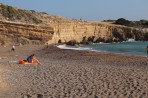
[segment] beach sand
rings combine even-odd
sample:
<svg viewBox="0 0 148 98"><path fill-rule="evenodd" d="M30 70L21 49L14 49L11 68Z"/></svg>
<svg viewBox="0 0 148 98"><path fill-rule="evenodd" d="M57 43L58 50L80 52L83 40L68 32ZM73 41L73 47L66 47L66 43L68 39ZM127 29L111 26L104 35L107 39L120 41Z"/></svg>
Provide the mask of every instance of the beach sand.
<svg viewBox="0 0 148 98"><path fill-rule="evenodd" d="M27 45L22 46L17 46L15 52L10 52L11 47L0 47L0 98L148 98L148 57L129 56L120 54L100 53L90 51L66 50L60 49L52 45L47 48L43 46ZM25 59L32 53L36 54L36 58L43 64L39 65L23 65L17 63L21 59Z"/></svg>

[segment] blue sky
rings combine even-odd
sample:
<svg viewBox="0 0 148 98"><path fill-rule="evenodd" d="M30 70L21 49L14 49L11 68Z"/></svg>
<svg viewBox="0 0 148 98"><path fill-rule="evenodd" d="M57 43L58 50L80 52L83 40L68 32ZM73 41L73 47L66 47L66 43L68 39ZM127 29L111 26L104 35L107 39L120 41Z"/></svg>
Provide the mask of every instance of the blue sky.
<svg viewBox="0 0 148 98"><path fill-rule="evenodd" d="M24 9L29 10L33 10L41 12L45 12L49 14L52 14L62 16L69 18L78 19L82 18L83 20L98 21L106 20L111 19L115 20L120 18L124 18L130 20L137 20L144 19L148 20L148 11L147 13L148 7L148 0L0 0L0 3L7 4L5 5L15 6L15 7Z"/></svg>

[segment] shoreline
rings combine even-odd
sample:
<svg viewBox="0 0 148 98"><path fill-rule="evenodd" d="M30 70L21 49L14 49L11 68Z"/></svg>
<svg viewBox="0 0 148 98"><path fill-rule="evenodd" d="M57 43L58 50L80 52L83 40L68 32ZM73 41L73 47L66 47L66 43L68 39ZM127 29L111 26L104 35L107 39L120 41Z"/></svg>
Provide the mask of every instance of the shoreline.
<svg viewBox="0 0 148 98"><path fill-rule="evenodd" d="M147 55L136 55L123 53L119 53L106 51L102 51L94 50L91 48L87 48L79 46L71 46L67 45L66 47L66 44L62 44L58 45L54 45L60 49L65 49L69 50L67 49L71 50L75 50L78 51L76 50L83 51L90 51L99 53L110 54L114 54L125 55L130 56L143 57L147 57Z"/></svg>
<svg viewBox="0 0 148 98"><path fill-rule="evenodd" d="M9 48L7 47L0 50L1 57L8 57L3 59L0 59L0 61L18 60L21 58L25 59L29 54L35 53L37 59L43 64L39 65L21 65L16 63L6 62L0 62L0 69L3 71L0 74L1 79L0 83L6 85L0 87L1 98L26 98L30 95L30 98L47 98L51 97L55 98L59 97L60 98L64 97L83 98L93 98L108 97L115 98L113 97L124 98L132 97L135 98L148 98L148 78L147 80L148 74L148 58L139 57L131 56L116 54L109 54L99 53L91 51L71 50L60 49L53 45L49 45L49 47L43 46L32 45L30 46L26 46L16 47L16 52L8 52Z"/></svg>

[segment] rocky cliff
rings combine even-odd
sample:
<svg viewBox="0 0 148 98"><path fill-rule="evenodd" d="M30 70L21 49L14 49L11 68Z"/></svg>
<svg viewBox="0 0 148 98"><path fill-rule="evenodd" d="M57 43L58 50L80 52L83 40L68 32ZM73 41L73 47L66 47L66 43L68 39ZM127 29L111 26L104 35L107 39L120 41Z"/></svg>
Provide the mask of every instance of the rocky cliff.
<svg viewBox="0 0 148 98"><path fill-rule="evenodd" d="M131 28L123 26L119 26L108 24L101 23L85 22L80 22L78 23L61 23L53 25L54 30L54 34L52 38L53 39L48 42L58 43L59 42L67 42L71 40L77 40L75 41L83 43L88 42L108 42L125 41L130 38L132 38L136 40L146 40L145 35L147 34L143 32L141 32L141 30L135 28Z"/></svg>
<svg viewBox="0 0 148 98"><path fill-rule="evenodd" d="M52 43L63 43L68 42L72 40L74 40L79 43L94 42L107 42L120 41L124 41L128 39L129 38L133 38L137 40L145 40L145 34L134 28L130 28L126 27L113 25L100 23L83 22L71 23L59 23L44 25L32 25L20 23L12 22L7 22L1 21L0 24L0 41L1 45L8 44L14 44L18 43L27 44L35 44Z"/></svg>
<svg viewBox="0 0 148 98"><path fill-rule="evenodd" d="M45 26L37 25L32 25L20 23L12 22L6 22L0 21L0 44L2 45L17 44L21 43L24 44L42 44L52 39L54 32L52 27L48 26L49 27Z"/></svg>
<svg viewBox="0 0 148 98"><path fill-rule="evenodd" d="M148 40L148 33L147 35L148 30L144 29L143 31L136 28L131 28L124 26L118 26L116 25L99 22L100 23L94 22L87 22L70 19L59 16L51 15L49 15L45 13L38 13L40 12L22 10L17 8L13 8L13 7L0 4L0 44L3 45L14 44L18 43L27 44L34 44L53 43L63 43L71 41L75 41L79 43L100 42L126 41L129 38L133 38L136 40Z"/></svg>

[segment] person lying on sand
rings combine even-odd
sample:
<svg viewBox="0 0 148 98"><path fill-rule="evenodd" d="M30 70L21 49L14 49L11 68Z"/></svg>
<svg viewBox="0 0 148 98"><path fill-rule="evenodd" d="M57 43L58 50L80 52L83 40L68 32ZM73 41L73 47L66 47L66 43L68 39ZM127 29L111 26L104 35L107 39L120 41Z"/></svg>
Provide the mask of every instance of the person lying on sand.
<svg viewBox="0 0 148 98"><path fill-rule="evenodd" d="M30 55L27 59L28 60L22 60L29 63L42 64L35 58L35 54Z"/></svg>

